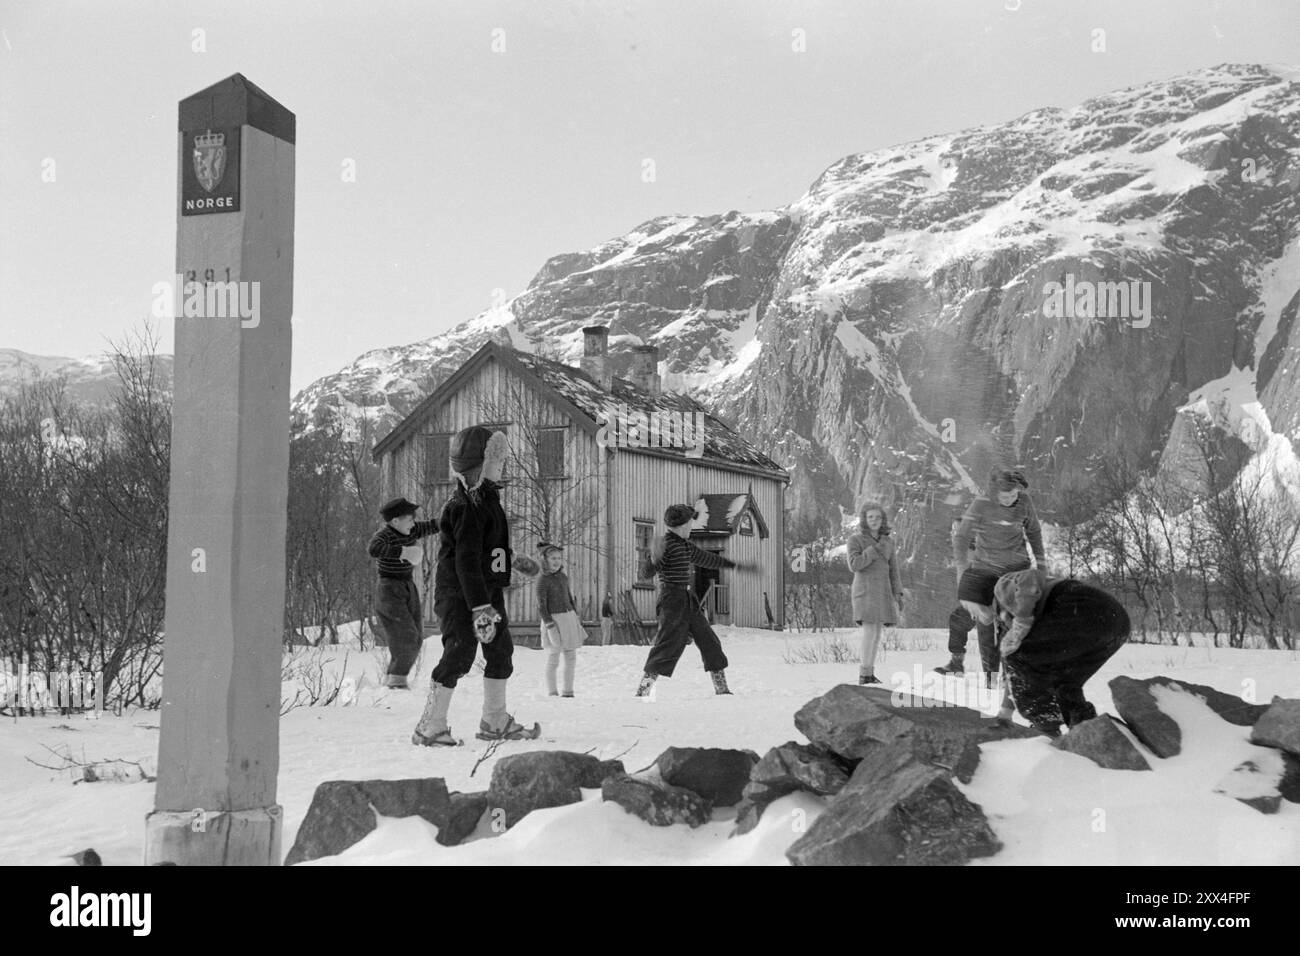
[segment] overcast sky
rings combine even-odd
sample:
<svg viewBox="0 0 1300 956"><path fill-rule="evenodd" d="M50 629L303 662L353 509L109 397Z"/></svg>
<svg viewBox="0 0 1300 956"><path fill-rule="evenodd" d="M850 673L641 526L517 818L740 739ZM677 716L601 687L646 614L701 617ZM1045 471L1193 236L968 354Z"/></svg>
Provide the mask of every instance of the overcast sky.
<svg viewBox="0 0 1300 956"><path fill-rule="evenodd" d="M1300 21L1295 0L1098 0L951 0L928 2L689 0L577 2L458 0L410 2L19 2L0 1L0 345L49 356L97 353L148 316L153 284L170 276L175 261L176 102L237 71L298 114L294 388L336 369L366 350L430 337L487 308L496 288L515 296L552 254L588 248L657 215L773 208L796 200L823 169L845 154L1009 119L1041 106L1069 106L1103 92L1223 62L1300 62ZM1092 52L1095 29L1105 30L1105 52ZM641 179L645 159L655 161L656 181ZM341 175L346 160L355 161L356 182ZM54 182L41 180L53 159Z"/></svg>

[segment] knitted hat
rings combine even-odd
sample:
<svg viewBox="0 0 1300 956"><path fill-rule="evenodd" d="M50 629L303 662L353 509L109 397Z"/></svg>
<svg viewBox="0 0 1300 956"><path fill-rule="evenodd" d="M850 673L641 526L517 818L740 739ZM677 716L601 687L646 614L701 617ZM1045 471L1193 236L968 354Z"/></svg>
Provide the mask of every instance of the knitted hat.
<svg viewBox="0 0 1300 956"><path fill-rule="evenodd" d="M1019 487L1026 490L1030 485L1021 469L1000 469L994 468L990 474L990 486L994 491L1001 492L1009 491Z"/></svg>
<svg viewBox="0 0 1300 956"><path fill-rule="evenodd" d="M560 546L546 541L541 541L538 546L538 550L542 558L544 558L552 551L562 553L564 549Z"/></svg>
<svg viewBox="0 0 1300 956"><path fill-rule="evenodd" d="M994 592L996 604L1019 618L1031 616L1034 609L1043 592L1047 579L1046 575L1038 569L1026 569L1021 571L1009 573L1001 576L995 584Z"/></svg>
<svg viewBox="0 0 1300 956"><path fill-rule="evenodd" d="M482 465L485 458L485 449L493 434L489 429L481 425L476 425L461 430L454 437L450 445L450 469L459 474L464 474Z"/></svg>
<svg viewBox="0 0 1300 956"><path fill-rule="evenodd" d="M675 527L692 522L695 517L695 508L686 504L675 504L668 507L664 514L665 524L669 527Z"/></svg>
<svg viewBox="0 0 1300 956"><path fill-rule="evenodd" d="M380 514L384 521L390 521L398 517L408 514L414 514L421 507L403 497L398 497L388 500L380 509Z"/></svg>

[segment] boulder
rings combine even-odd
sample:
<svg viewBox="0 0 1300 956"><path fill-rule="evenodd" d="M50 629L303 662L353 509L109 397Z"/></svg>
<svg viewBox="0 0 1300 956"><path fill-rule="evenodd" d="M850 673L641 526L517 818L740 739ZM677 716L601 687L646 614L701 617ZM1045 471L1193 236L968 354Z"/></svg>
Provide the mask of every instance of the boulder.
<svg viewBox="0 0 1300 956"><path fill-rule="evenodd" d="M500 758L494 766L487 795L487 808L504 810L505 828L511 828L532 810L566 805L581 801L580 788L597 789L608 776L625 772L621 761L601 761L593 755L562 751L532 751Z"/></svg>
<svg viewBox="0 0 1300 956"><path fill-rule="evenodd" d="M694 828L710 821L712 806L708 799L687 788L655 783L650 779L623 774L607 778L601 786L602 799L616 803L628 812L654 826L667 826L684 823Z"/></svg>
<svg viewBox="0 0 1300 956"><path fill-rule="evenodd" d="M1300 757L1300 699L1275 699L1253 726L1250 741L1255 744L1275 748Z"/></svg>
<svg viewBox="0 0 1300 956"><path fill-rule="evenodd" d="M1261 748L1258 754L1238 765L1214 786L1213 792L1232 797L1264 814L1278 813L1286 789L1286 798L1292 802L1300 801L1300 786L1300 761L1283 752ZM1288 757L1291 761L1290 766L1286 762Z"/></svg>
<svg viewBox="0 0 1300 956"><path fill-rule="evenodd" d="M475 831L482 816L488 805L486 791L469 792L450 792L450 809L446 825L439 832L438 841L444 845L458 845Z"/></svg>
<svg viewBox="0 0 1300 956"><path fill-rule="evenodd" d="M715 806L732 806L739 802L752 770L760 759L754 751L716 748L689 748L669 747L654 761L664 782L671 786L684 787L706 798Z"/></svg>
<svg viewBox="0 0 1300 956"><path fill-rule="evenodd" d="M1150 689L1156 685L1198 696L1216 713L1226 721L1238 726L1253 726L1268 709L1269 705L1253 704L1211 687L1161 676L1141 680L1122 676L1112 679L1109 683L1116 710L1138 739L1161 758L1177 755L1181 750L1181 732L1176 722L1157 706Z"/></svg>
<svg viewBox="0 0 1300 956"><path fill-rule="evenodd" d="M768 805L783 796L798 791L806 791L823 796L835 795L847 784L853 765L823 748L791 741L770 750L753 767L739 803L733 836L747 833L756 826Z"/></svg>
<svg viewBox="0 0 1300 956"><path fill-rule="evenodd" d="M1119 770L1152 770L1148 762L1109 715L1102 715L1073 726L1069 732L1052 743L1058 749L1088 758L1103 768Z"/></svg>
<svg viewBox="0 0 1300 956"><path fill-rule="evenodd" d="M905 739L870 752L858 766L850 780L803 836L792 844L785 855L795 865L961 865L976 857L990 856L1002 848L979 807L962 794L947 771L919 758Z"/></svg>
<svg viewBox="0 0 1300 956"><path fill-rule="evenodd" d="M1300 758L1286 752L1280 753L1283 764L1283 770L1281 778L1278 784L1278 791L1283 800L1293 803L1300 803Z"/></svg>
<svg viewBox="0 0 1300 956"><path fill-rule="evenodd" d="M389 817L420 816L438 828L438 843L453 845L464 836L453 839L452 801L442 778L414 778L401 780L327 781L317 787L293 846L285 859L285 866L340 853L356 843L377 827L376 813Z"/></svg>
<svg viewBox="0 0 1300 956"><path fill-rule="evenodd" d="M886 688L843 684L804 705L795 715L795 726L811 741L848 760L862 759L873 751L904 740L919 759L952 772L960 781L969 782L978 764L980 744L1000 739L1037 737L1035 732L1019 725L997 726L994 721L975 710L936 701L934 706L921 706L911 696L907 705L895 705L892 692Z"/></svg>

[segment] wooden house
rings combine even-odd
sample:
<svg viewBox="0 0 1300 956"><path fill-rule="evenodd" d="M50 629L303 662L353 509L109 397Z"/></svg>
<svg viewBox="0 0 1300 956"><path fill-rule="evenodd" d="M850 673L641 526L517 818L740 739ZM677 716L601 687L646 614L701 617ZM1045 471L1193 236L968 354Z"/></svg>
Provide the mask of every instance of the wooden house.
<svg viewBox="0 0 1300 956"><path fill-rule="evenodd" d="M456 432L477 422L506 432L510 445L502 492L514 550L537 558L537 543L546 539L565 546L565 568L583 621L596 630L603 597L610 592L616 612L616 641L645 640L655 618L655 581L639 577L640 558L656 534L665 533L662 515L668 504L689 503L697 509L692 538L699 546L751 566L750 570L697 571L696 594L710 619L718 624L783 628L784 538L784 493L789 474L689 397L660 391L656 346L634 346L629 378L614 377L606 327L584 328L584 355L578 368L488 342L376 445L372 454L381 467L383 498L402 494L424 505L424 515L435 516L454 488L449 470L449 442ZM506 600L513 633L535 635L538 621L531 580L518 573ZM427 546L423 582L426 626L436 627L429 585L434 545Z"/></svg>

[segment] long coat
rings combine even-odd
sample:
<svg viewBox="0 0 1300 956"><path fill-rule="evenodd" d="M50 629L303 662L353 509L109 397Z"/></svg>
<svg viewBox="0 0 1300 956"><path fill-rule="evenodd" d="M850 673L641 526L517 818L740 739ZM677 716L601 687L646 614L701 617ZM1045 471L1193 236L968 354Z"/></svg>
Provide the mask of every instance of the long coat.
<svg viewBox="0 0 1300 956"><path fill-rule="evenodd" d="M847 564L854 573L851 595L854 619L861 623L893 625L897 623L896 596L902 592L896 557L896 548L892 537L887 534L875 537L868 531L859 531L849 537L847 545Z"/></svg>

